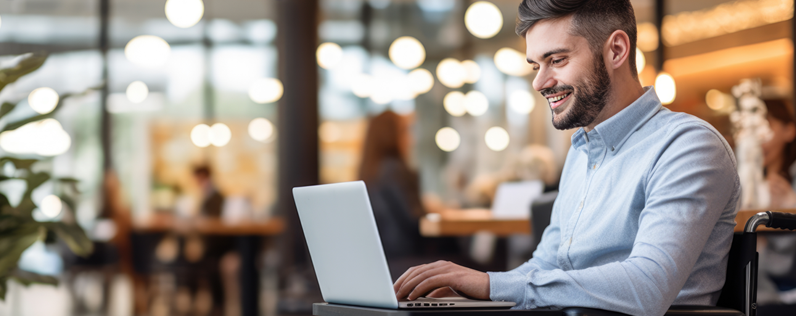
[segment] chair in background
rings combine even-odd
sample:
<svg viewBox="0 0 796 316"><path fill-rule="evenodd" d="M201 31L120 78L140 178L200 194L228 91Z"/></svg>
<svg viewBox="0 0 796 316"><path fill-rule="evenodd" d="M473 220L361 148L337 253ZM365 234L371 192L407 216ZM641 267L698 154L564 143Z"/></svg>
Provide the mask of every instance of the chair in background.
<svg viewBox="0 0 796 316"><path fill-rule="evenodd" d="M533 240L533 244L531 248L531 254L536 249L542 237L544 230L550 223L552 210L553 208L554 202L558 194L558 190L544 193L536 198L531 205L530 209L531 217L531 229Z"/></svg>

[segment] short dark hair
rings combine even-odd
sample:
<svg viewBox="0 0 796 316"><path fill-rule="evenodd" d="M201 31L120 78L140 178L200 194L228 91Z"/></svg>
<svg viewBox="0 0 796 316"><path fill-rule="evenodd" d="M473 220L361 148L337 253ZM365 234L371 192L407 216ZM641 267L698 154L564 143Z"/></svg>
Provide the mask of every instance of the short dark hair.
<svg viewBox="0 0 796 316"><path fill-rule="evenodd" d="M631 49L628 57L632 75L637 78L636 64L635 60L636 52L637 33L635 16L633 8L629 0L523 0L519 7L517 20L516 33L524 38L531 27L540 20L557 19L572 16L572 25L571 34L584 37L588 42L594 54L600 54L604 43L615 30L622 30L627 34L630 40Z"/></svg>

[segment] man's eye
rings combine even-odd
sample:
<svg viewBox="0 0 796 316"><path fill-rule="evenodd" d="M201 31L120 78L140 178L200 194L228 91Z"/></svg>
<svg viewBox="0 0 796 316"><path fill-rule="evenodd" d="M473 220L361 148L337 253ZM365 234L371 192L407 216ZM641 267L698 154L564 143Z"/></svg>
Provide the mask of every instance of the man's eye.
<svg viewBox="0 0 796 316"><path fill-rule="evenodd" d="M532 68L534 71L538 71L539 70L539 66L538 64L534 64L533 63Z"/></svg>
<svg viewBox="0 0 796 316"><path fill-rule="evenodd" d="M552 60L552 64L558 64L564 61L564 58L560 58L562 59L556 59Z"/></svg>

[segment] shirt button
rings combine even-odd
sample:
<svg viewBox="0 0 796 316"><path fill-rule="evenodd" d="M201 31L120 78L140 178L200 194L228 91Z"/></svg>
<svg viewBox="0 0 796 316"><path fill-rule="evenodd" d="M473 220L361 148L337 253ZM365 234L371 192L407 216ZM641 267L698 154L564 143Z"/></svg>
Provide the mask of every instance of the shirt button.
<svg viewBox="0 0 796 316"><path fill-rule="evenodd" d="M572 241L572 237L570 237L569 241L569 245L571 245Z"/></svg>
<svg viewBox="0 0 796 316"><path fill-rule="evenodd" d="M578 209L581 209L583 206L583 201L581 201L578 207Z"/></svg>
<svg viewBox="0 0 796 316"><path fill-rule="evenodd" d="M594 166L593 164L593 169L596 169L598 165L596 163Z"/></svg>

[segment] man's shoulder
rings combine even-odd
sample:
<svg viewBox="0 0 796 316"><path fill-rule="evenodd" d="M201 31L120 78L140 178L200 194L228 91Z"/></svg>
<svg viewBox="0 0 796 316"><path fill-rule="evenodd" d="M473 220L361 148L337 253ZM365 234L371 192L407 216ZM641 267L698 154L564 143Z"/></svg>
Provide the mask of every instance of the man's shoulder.
<svg viewBox="0 0 796 316"><path fill-rule="evenodd" d="M724 136L712 125L704 120L693 115L681 112L674 112L664 108L660 112L656 117L655 125L664 133L663 140L668 144L677 143L688 146L690 153L707 155L712 154L716 155L720 150L722 156L725 156L733 167L736 165L734 152ZM708 147L714 148L716 150L695 150L693 146ZM668 149L679 150L678 146L667 146Z"/></svg>
<svg viewBox="0 0 796 316"><path fill-rule="evenodd" d="M703 128L707 131L718 134L718 132L711 124L700 118L690 114L682 112L676 112L664 107L657 114L653 119L658 124L665 127L668 131L673 131L685 129L691 129L696 128L697 131Z"/></svg>
<svg viewBox="0 0 796 316"><path fill-rule="evenodd" d="M702 119L690 114L681 112L675 112L664 108L656 116L655 125L659 128L663 128L668 138L693 137L706 137L711 140L731 151L731 149L724 137L714 126Z"/></svg>

